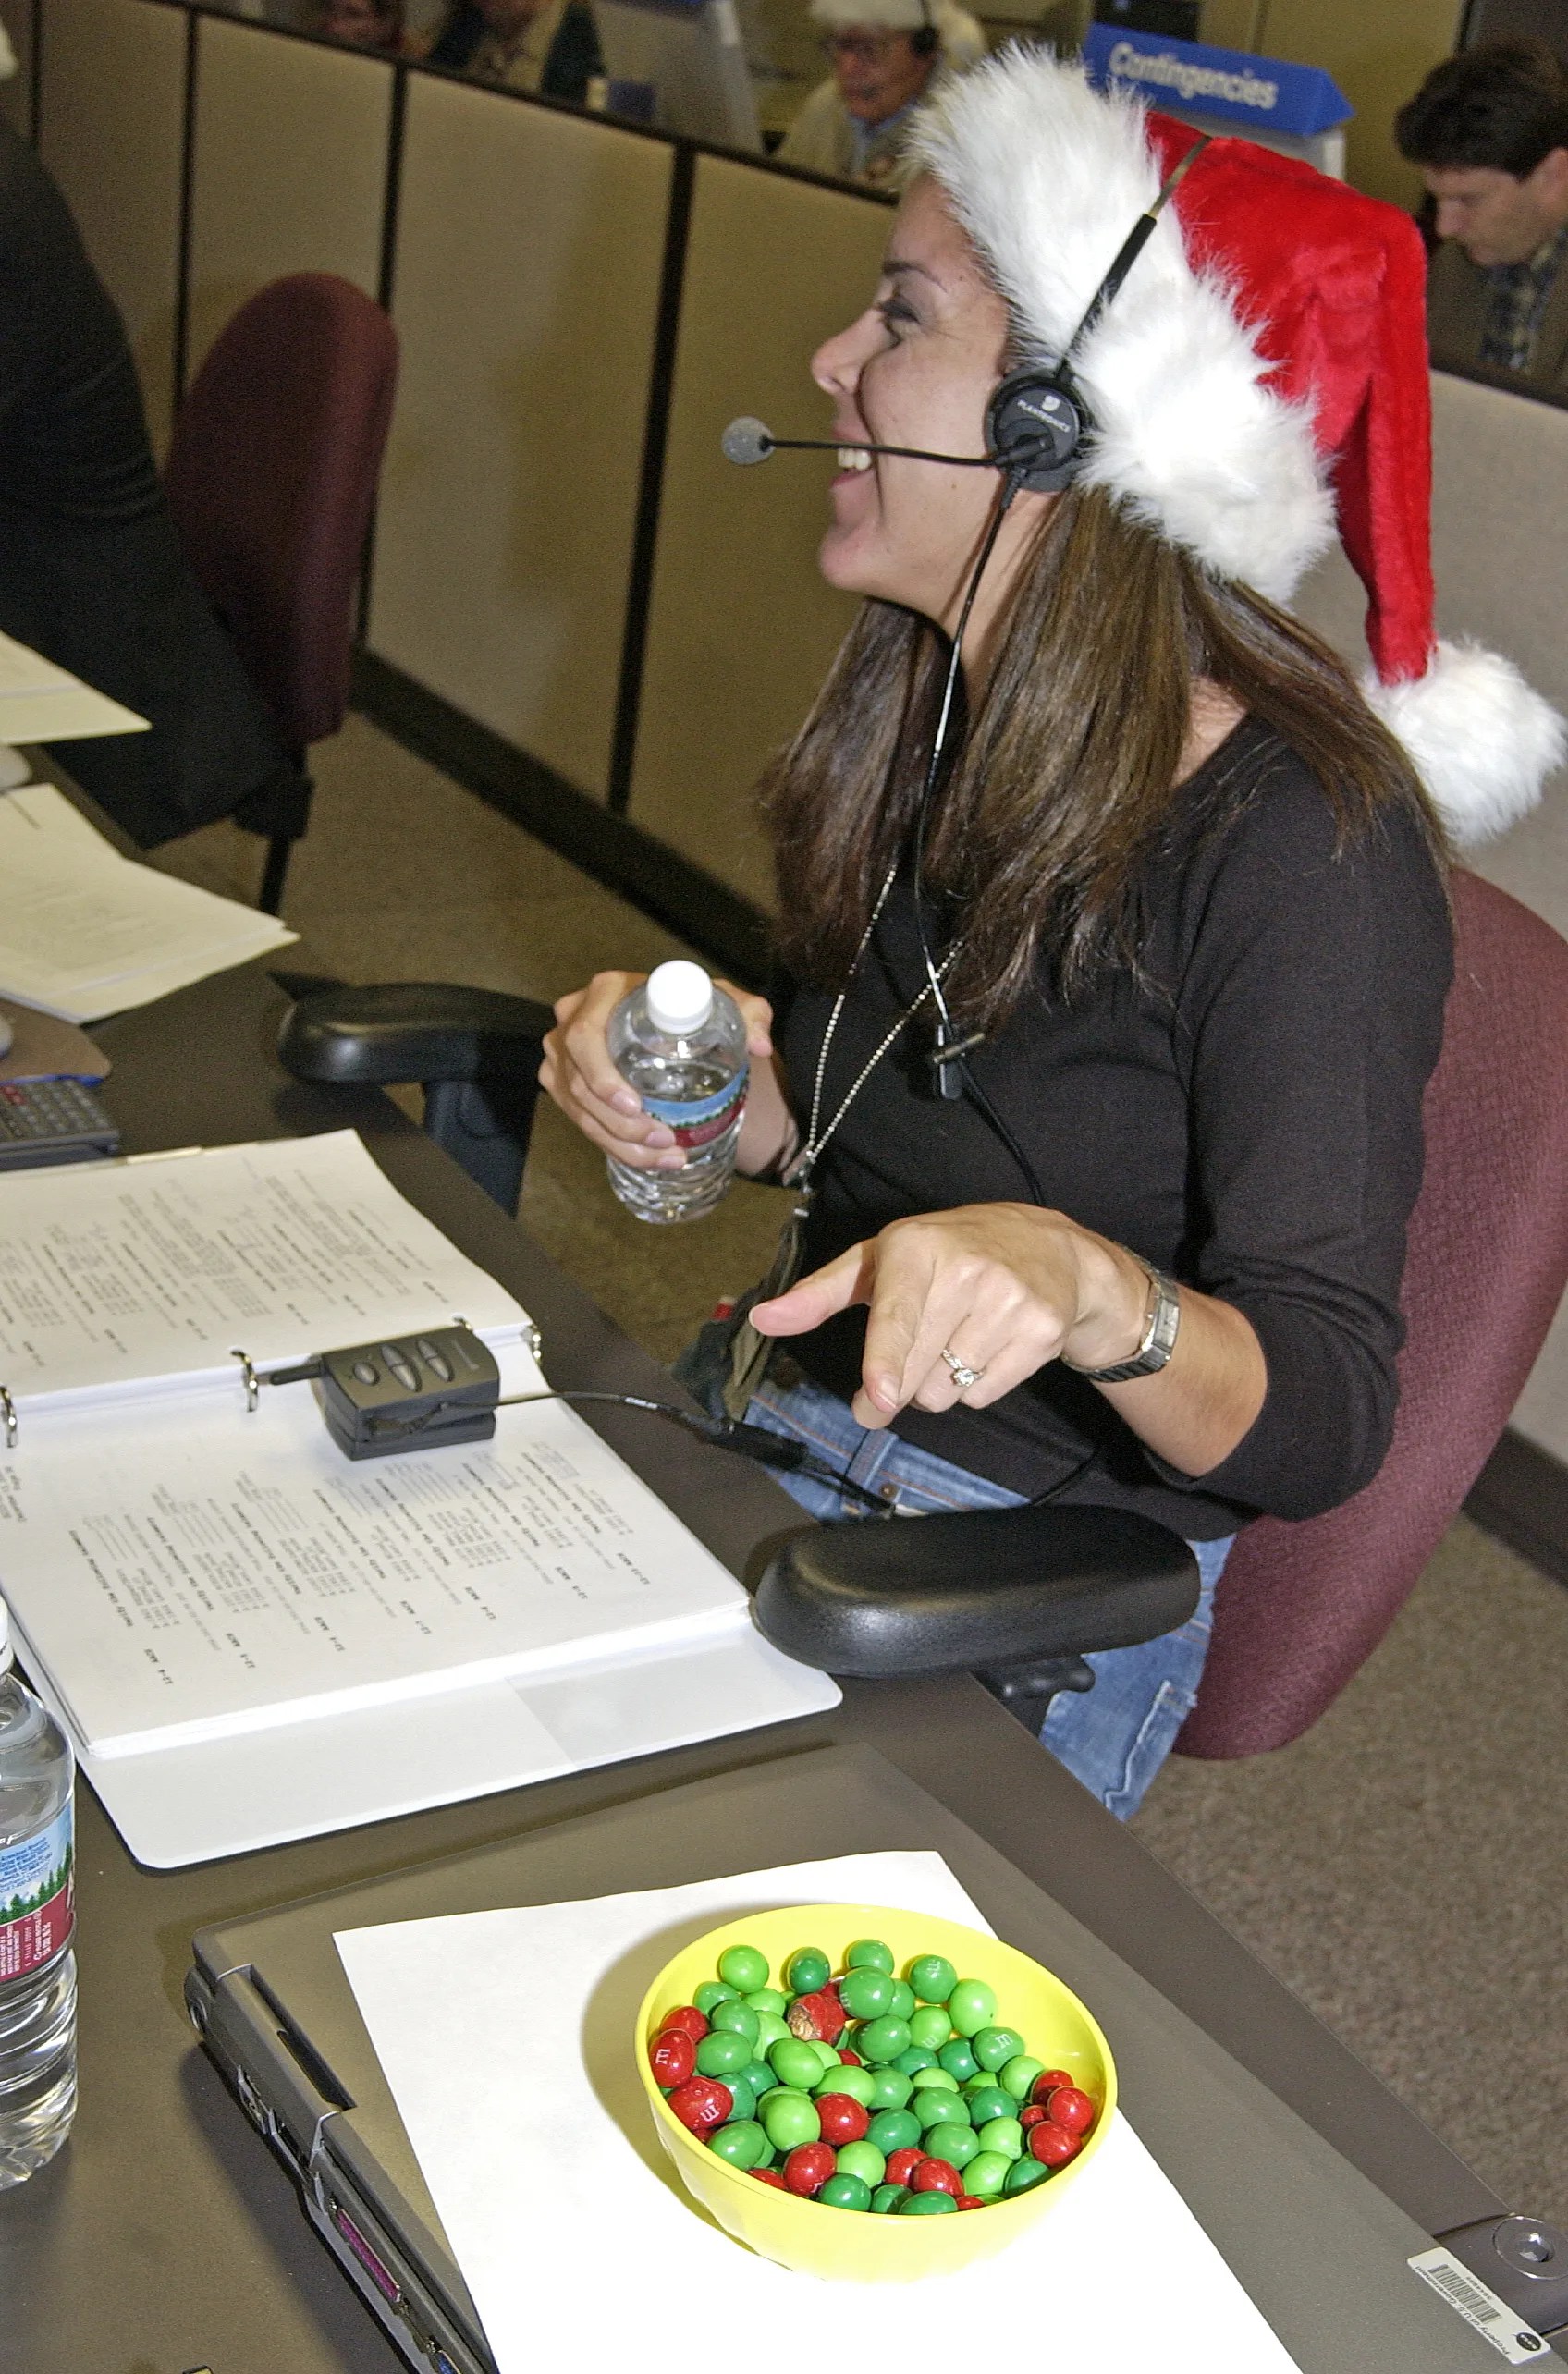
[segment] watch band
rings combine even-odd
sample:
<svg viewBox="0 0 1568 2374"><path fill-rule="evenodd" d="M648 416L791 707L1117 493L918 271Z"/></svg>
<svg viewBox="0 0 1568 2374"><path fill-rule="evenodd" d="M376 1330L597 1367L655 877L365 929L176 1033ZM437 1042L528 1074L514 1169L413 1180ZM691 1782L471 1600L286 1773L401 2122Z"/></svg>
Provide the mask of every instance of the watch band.
<svg viewBox="0 0 1568 2374"><path fill-rule="evenodd" d="M1103 1383L1125 1381L1158 1372L1168 1364L1173 1351L1180 1323L1179 1288L1172 1281L1145 1261L1151 1284L1150 1307L1144 1336L1135 1354L1126 1361L1095 1370L1079 1369L1070 1363L1062 1364L1089 1382Z"/></svg>

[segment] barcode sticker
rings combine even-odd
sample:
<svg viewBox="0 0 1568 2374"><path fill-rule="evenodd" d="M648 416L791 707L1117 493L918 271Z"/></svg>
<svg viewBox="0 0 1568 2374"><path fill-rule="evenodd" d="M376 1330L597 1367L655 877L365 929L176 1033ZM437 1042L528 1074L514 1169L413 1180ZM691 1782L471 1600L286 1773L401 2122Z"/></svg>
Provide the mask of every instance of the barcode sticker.
<svg viewBox="0 0 1568 2374"><path fill-rule="evenodd" d="M1411 2268L1494 2347L1510 2366L1525 2366L1547 2355L1547 2343L1507 2305L1446 2249L1436 2247L1409 2258Z"/></svg>

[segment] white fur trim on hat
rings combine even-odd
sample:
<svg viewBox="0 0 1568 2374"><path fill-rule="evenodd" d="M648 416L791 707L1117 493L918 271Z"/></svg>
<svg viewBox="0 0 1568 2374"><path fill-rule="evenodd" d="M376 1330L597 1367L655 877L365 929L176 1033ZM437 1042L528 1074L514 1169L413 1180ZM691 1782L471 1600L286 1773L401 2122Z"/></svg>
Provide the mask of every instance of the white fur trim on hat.
<svg viewBox="0 0 1568 2374"><path fill-rule="evenodd" d="M1306 410L1288 403L1267 385L1270 366L1236 316L1222 281L1190 265L1173 210L1167 210L1133 266L1126 286L1072 361L1097 428L1084 478L1115 492L1137 517L1217 570L1281 602L1334 537L1334 514ZM1160 179L1136 100L1091 92L1081 66L1015 45L937 89L912 131L908 157L939 180L1008 300L1032 361L1058 361L1123 240L1158 194Z"/></svg>
<svg viewBox="0 0 1568 2374"><path fill-rule="evenodd" d="M1568 728L1555 710L1529 686L1511 661L1476 644L1439 642L1428 671L1418 679L1382 685L1369 670L1362 684L1366 700L1407 751L1456 845L1463 849L1497 837L1537 804L1544 780L1568 755Z"/></svg>

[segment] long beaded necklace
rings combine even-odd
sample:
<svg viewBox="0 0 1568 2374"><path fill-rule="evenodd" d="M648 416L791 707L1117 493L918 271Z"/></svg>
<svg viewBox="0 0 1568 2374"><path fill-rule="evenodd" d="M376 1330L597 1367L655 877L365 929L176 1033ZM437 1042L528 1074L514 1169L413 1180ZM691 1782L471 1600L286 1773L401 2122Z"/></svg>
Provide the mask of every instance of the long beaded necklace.
<svg viewBox="0 0 1568 2374"><path fill-rule="evenodd" d="M722 1393L728 1414L740 1419L761 1381L775 1343L752 1326L750 1307L788 1291L799 1274L802 1255L804 1227L814 1199L813 1176L818 1160L876 1070L920 1009L935 995L960 950L955 941L860 1069L825 1127L820 1124L827 1058L850 992L892 890L900 862L896 858L886 876L843 984L831 1009L815 1065L808 1125L803 1142L782 1171L782 1183L793 1192L794 1201L766 1277L750 1296L729 1342L729 1375Z"/></svg>

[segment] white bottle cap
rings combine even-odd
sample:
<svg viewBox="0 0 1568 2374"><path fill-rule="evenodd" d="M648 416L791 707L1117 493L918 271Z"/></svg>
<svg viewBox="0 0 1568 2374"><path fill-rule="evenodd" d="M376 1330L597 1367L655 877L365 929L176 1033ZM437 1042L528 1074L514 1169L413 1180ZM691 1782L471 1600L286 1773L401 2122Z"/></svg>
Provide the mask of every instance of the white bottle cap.
<svg viewBox="0 0 1568 2374"><path fill-rule="evenodd" d="M672 1036L687 1035L706 1022L713 1009L713 987L709 976L697 963L677 959L656 966L646 983L648 1013L656 1030Z"/></svg>

